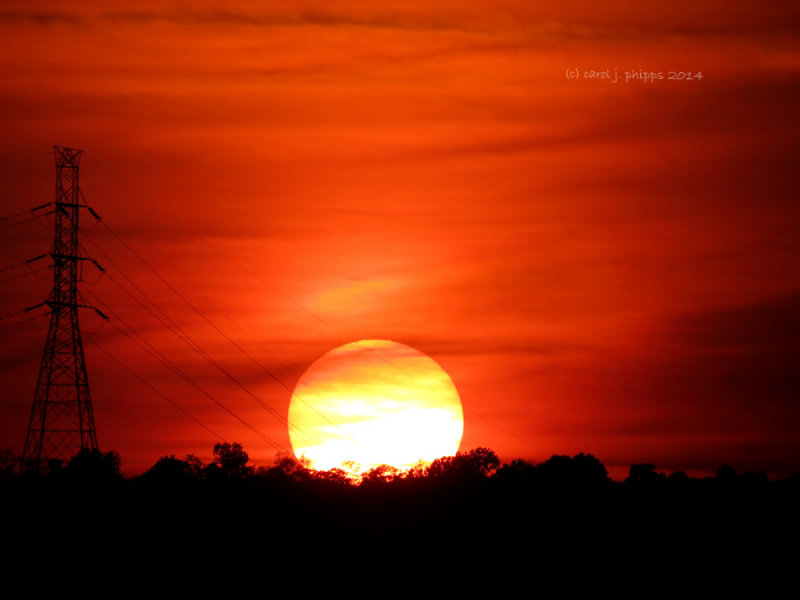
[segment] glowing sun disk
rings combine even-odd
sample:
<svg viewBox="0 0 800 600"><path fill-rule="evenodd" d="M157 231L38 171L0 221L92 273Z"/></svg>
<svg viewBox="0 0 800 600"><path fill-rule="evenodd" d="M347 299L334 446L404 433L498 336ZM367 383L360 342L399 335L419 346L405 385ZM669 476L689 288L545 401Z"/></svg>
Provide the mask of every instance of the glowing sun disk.
<svg viewBox="0 0 800 600"><path fill-rule="evenodd" d="M458 452L463 430L463 414L459 395L450 377L432 358L406 345L386 340L362 340L331 350L312 364L300 379L293 394L289 409L290 439L296 456L309 460L311 468L322 470L341 468L354 474L385 464L404 470L421 461L429 461Z"/></svg>

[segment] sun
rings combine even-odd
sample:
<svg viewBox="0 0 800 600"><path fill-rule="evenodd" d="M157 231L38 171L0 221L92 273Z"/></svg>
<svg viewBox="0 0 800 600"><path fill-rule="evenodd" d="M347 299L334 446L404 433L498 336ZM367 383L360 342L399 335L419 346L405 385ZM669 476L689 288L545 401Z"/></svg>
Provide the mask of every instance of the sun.
<svg viewBox="0 0 800 600"><path fill-rule="evenodd" d="M384 464L406 470L421 461L429 462L439 457L453 455L458 451L463 431L463 412L460 398L452 379L432 358L409 346L389 340L362 340L333 349L314 362L301 377L294 391L289 408L289 434L294 453L298 458L308 460L311 467L318 470L340 468L354 475Z"/></svg>

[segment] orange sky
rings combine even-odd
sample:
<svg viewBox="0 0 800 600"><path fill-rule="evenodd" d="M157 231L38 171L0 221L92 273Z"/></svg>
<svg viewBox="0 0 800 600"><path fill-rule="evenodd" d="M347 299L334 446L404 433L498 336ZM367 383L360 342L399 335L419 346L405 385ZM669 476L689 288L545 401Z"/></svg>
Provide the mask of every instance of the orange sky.
<svg viewBox="0 0 800 600"><path fill-rule="evenodd" d="M505 458L543 459L554 453L592 452L616 473L633 462L652 462L662 469L713 470L723 463L782 474L800 469L800 323L800 210L798 206L800 11L794 1L681 3L496 1L452 2L37 2L8 0L0 11L0 111L5 144L1 147L2 217L53 200L54 143L85 149L80 175L87 200L129 245L248 355L222 337L102 227L86 232L84 246L115 278L98 280L88 269L84 289L102 309L134 329L263 434L261 438L169 372L116 329L85 312L82 323L100 445L121 452L125 471L138 473L166 453L209 455L215 436L141 384L103 351L111 353L226 441L239 441L260 464L290 446L284 423L173 336L120 289L125 273L220 364L276 412L285 416L294 384L309 364L335 346L361 339L394 339L429 354L450 373L465 403L464 449L488 445ZM0 330L0 376L5 390L0 423L0 447L21 452L48 322L44 318ZM48 251L51 234L46 222L0 229L1 268ZM14 271L0 273L0 317L40 303L50 290L47 272L11 280ZM654 83L621 78L639 70L665 75ZM703 80L668 80L669 71L702 72ZM587 71L609 71L619 82L586 79Z"/></svg>

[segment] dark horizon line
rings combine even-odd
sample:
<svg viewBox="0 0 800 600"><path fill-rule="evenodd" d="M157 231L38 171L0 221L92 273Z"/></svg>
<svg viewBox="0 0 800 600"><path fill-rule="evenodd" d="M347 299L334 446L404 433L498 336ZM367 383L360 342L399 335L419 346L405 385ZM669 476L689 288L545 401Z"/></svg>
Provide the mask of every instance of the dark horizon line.
<svg viewBox="0 0 800 600"><path fill-rule="evenodd" d="M239 443L230 443L219 443L214 446L214 457L207 464L190 452L181 460L174 454L164 454L149 467L137 474L122 473L122 456L116 451L103 452L98 449L83 449L68 460L60 459L49 459L46 471L65 470L84 453L94 454L99 459L110 461L118 475L127 480L136 480L146 475L164 461L173 461L190 465L197 471L220 465L224 458L220 459L217 448L227 448L237 455L242 469L246 469L250 475L262 474L290 463L313 476L323 478L334 478L343 477L356 484L377 473L384 473L387 479L411 479L425 476L432 465L445 466L461 460L469 460L477 457L487 462L482 473L488 478L503 470L545 469L558 462L563 466L572 462L592 462L597 470L601 469L609 483L625 483L637 478L661 479L665 481L699 481L734 477L754 479L771 482L800 479L800 470L793 471L788 475L770 477L770 472L766 469L737 471L730 463L722 463L716 470L704 469L710 475L694 476L681 469L662 472L653 462L631 463L627 468L627 477L622 480L613 479L608 472L606 465L592 453L580 452L571 456L566 454L552 454L549 458L538 461L529 459L515 458L502 462L494 451L484 446L427 461L421 460L411 468L399 468L385 463L352 475L337 467L326 470L314 469L295 456L293 452L276 454L271 464L253 465L247 453ZM11 473L26 473L21 457L11 450L0 450L0 476ZM688 471L698 471L702 469L691 469ZM621 468L625 465L614 465Z"/></svg>

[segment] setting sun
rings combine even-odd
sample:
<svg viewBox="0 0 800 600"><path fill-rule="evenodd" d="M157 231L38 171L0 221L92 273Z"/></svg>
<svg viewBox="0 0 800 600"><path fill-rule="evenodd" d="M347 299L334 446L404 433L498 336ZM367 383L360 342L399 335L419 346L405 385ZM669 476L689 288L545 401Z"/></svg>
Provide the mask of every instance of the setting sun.
<svg viewBox="0 0 800 600"><path fill-rule="evenodd" d="M297 457L307 459L312 467L319 470L341 468L354 474L385 464L402 469L408 468L420 461L429 461L458 452L463 430L463 416L460 398L451 378L432 358L406 345L386 340L362 340L336 348L315 361L301 377L292 396L289 413L291 443Z"/></svg>

